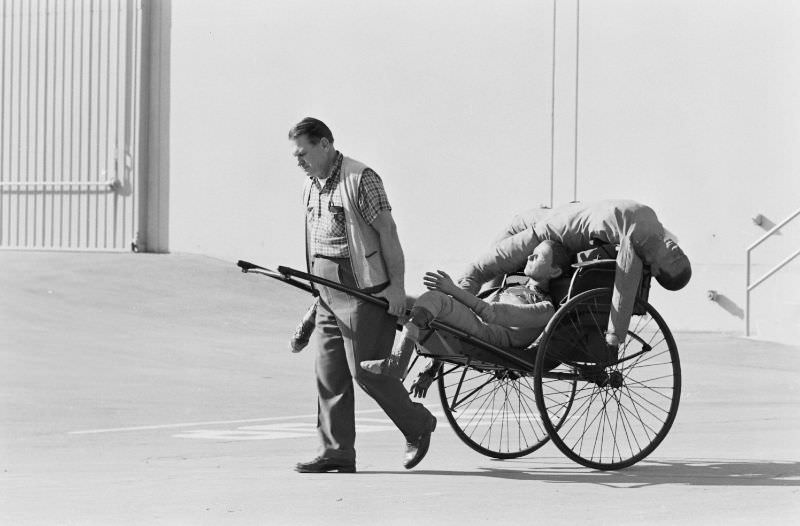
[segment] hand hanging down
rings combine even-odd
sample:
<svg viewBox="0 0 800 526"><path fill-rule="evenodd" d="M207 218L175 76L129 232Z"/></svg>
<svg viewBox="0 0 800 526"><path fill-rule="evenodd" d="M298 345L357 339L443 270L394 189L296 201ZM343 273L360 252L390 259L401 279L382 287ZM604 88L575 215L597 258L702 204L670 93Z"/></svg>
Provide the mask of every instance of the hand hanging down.
<svg viewBox="0 0 800 526"><path fill-rule="evenodd" d="M417 378L411 385L409 391L411 395L417 398L425 398L430 387L435 378L436 371L438 370L439 364L434 361L432 365L418 374Z"/></svg>

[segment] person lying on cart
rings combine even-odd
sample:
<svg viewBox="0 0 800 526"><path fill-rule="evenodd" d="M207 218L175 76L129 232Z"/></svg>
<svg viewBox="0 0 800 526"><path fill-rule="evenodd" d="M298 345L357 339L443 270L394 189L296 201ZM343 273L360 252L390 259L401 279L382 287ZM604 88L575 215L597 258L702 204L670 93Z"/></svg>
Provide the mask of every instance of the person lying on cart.
<svg viewBox="0 0 800 526"><path fill-rule="evenodd" d="M507 273L517 271L525 262L526 257L542 240L554 240L564 245L570 252L579 253L591 249L599 244L619 245L616 261L616 272L612 297L612 308L606 335L607 345L616 347L624 342L635 303L636 292L642 277L643 264L649 265L652 276L667 290L674 291L681 289L689 282L692 272L689 260L677 243L669 237L652 208L632 200L604 200L588 203L572 203L547 210L530 210L517 215L493 248L484 253L471 263L457 282L460 287L475 294L483 285Z"/></svg>
<svg viewBox="0 0 800 526"><path fill-rule="evenodd" d="M588 203L572 203L551 209L533 209L518 213L496 239L493 247L470 263L457 282L460 287L475 294L483 287L494 286L503 275L517 271L525 261L525 256L544 240L555 240L563 244L568 250L579 254L589 250L605 253L607 247L618 246L612 304L606 335L606 343L613 348L624 343L634 306L637 289L641 280L644 264L650 265L650 274L667 290L675 291L684 287L692 277L691 265L688 258L662 225L652 208L632 200L604 200ZM433 379L435 366L421 372L411 387L412 395L424 396Z"/></svg>
<svg viewBox="0 0 800 526"><path fill-rule="evenodd" d="M483 341L502 348L524 348L533 342L541 333L556 310L548 292L550 280L562 275L569 266L572 258L563 245L549 240L538 244L527 258L523 273L529 278L526 283L507 285L494 292L486 301L457 286L447 273L441 270L426 273L423 282L427 289L415 302L399 339L387 359L362 361L360 366L371 373L388 375L402 380L416 344L425 340L430 331L429 322L436 320L461 330Z"/></svg>

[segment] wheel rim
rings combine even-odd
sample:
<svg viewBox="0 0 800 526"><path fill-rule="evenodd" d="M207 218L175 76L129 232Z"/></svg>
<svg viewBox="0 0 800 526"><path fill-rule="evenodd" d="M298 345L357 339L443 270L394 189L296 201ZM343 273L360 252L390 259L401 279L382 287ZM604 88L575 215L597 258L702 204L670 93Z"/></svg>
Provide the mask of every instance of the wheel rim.
<svg viewBox="0 0 800 526"><path fill-rule="evenodd" d="M515 458L529 454L546 443L548 436L537 410L534 395L534 382L530 374L482 363L478 365L448 362L443 365L443 371L438 380L439 392L445 415L459 438L475 451L494 458Z"/></svg>
<svg viewBox="0 0 800 526"><path fill-rule="evenodd" d="M537 403L544 425L556 446L570 458L583 465L598 469L618 469L632 465L650 454L666 436L674 420L679 403L681 382L679 358L673 337L660 315L648 304L638 301L636 311L643 314L633 316L626 341L620 349L617 360L602 354L611 296L610 289L595 289L578 295L561 307L548 326L540 344L535 369L535 387ZM568 415L546 395L549 390L556 390L570 382L577 382L573 402Z"/></svg>

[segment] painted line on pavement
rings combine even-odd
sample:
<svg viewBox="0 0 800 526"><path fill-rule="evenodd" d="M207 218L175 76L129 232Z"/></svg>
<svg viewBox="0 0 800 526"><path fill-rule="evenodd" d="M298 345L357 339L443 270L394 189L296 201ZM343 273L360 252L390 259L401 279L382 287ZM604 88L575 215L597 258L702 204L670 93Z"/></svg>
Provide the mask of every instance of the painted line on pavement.
<svg viewBox="0 0 800 526"><path fill-rule="evenodd" d="M311 438L318 437L316 423L310 422L280 422L267 424L243 426L232 429L228 428L202 429L185 430L171 436L175 438L204 439L231 441ZM379 419L375 418L361 418L357 416L355 420L358 435L367 433L397 430L395 426L388 418Z"/></svg>
<svg viewBox="0 0 800 526"><path fill-rule="evenodd" d="M239 424L276 421L280 421L292 419L316 418L318 414L313 414L299 415L276 417L269 417L250 419L215 421L192 422L152 425L111 428L70 431L68 434L73 435L82 435L121 432L140 431L189 427L216 425ZM355 415L371 413L382 413L382 408L355 411ZM425 407L429 409L441 407L437 404L426 404Z"/></svg>

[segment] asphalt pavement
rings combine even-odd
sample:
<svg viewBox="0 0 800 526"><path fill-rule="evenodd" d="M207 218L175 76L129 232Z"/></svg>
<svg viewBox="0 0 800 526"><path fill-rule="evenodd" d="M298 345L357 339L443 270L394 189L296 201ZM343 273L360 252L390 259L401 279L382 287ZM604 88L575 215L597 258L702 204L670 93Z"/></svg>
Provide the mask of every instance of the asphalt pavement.
<svg viewBox="0 0 800 526"><path fill-rule="evenodd" d="M683 368L683 392L677 419L668 437L649 458L628 469L608 473L577 466L549 444L528 457L503 461L489 459L467 448L449 427L434 392L425 401L440 420L427 458L414 470L402 469L403 437L372 401L360 391L357 396L358 474L295 474L292 467L316 455L313 350L290 354L287 341L311 297L266 277L240 273L233 262L192 255L65 253L3 251L0 260L0 523L9 525L224 524L260 525L467 524L787 524L800 515L800 347L711 333L676 333Z"/></svg>

